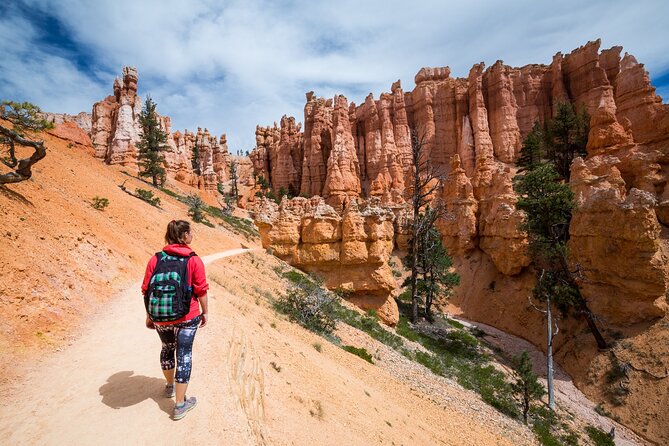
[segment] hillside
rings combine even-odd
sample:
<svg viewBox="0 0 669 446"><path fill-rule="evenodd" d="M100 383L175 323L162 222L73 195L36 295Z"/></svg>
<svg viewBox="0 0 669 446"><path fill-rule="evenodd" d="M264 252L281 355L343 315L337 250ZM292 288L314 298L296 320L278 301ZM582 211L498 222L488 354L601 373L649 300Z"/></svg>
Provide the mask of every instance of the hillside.
<svg viewBox="0 0 669 446"><path fill-rule="evenodd" d="M137 284L149 256L161 247L165 223L172 218L186 218L186 208L171 196L154 190L161 199L160 210L125 193L118 187L152 189L117 167L104 165L92 157L91 148L45 135L49 155L35 167L32 180L0 188L0 202L4 241L0 255L2 309L6 315L1 338L3 383L9 387L7 398L14 403L0 410L0 431L9 444L114 443L121 439L136 443L194 435L196 444L307 444L316 441L327 444L534 444L530 431L483 403L478 396L440 378L442 396L430 395L389 373L385 368L371 365L278 316L270 307L269 300L287 285L274 271L280 262L262 251L213 262L207 267L211 284L212 322L197 336L192 390L203 402L186 420L174 426L169 418L170 402L157 398L163 383L157 361L160 341L143 327L143 310ZM193 247L201 256L254 244L222 227L212 228L196 224ZM110 205L101 211L90 206L93 196L108 198ZM170 183L168 187L185 195L195 191ZM341 336L362 336L344 328ZM414 373L431 376L428 370L420 367Z"/></svg>

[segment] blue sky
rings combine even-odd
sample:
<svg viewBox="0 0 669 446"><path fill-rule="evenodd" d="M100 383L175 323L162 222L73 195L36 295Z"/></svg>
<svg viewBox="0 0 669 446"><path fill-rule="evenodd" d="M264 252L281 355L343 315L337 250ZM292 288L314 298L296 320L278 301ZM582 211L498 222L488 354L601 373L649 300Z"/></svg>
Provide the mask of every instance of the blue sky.
<svg viewBox="0 0 669 446"><path fill-rule="evenodd" d="M255 124L270 125L286 113L302 121L306 91L325 97L341 94L360 104L370 91L377 97L399 78L405 90L414 88L413 76L423 66L450 66L454 76L466 76L472 65L483 60L488 66L500 59L511 66L549 62L557 51L567 52L600 37L604 49L618 44L644 64L659 95L669 101L669 30L665 23L669 13L668 1L513 1L440 1L344 0L332 1L250 0L228 1L204 0L7 0L0 3L0 99L34 102L47 111L68 113L91 112L92 104L112 93L113 80L125 65L135 66L139 73L139 94L152 96L161 114L171 116L174 130L208 128L214 134L227 133L230 150L250 150L254 145Z"/></svg>

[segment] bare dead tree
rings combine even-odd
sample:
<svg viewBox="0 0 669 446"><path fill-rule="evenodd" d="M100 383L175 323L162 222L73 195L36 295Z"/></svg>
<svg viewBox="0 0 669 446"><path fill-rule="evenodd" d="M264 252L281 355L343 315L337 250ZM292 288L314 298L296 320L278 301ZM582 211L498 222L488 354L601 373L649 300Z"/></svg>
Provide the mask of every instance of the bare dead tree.
<svg viewBox="0 0 669 446"><path fill-rule="evenodd" d="M545 314L547 322L547 381L549 404L549 408L555 412L554 387L553 380L554 376L553 359L553 342L555 337L559 332L559 328L556 320L554 327L556 328L553 332L553 323L552 319L550 294L546 292L545 297L546 308L544 311L533 304L531 296L527 297L533 309ZM542 270L540 277L540 282L544 275L545 270Z"/></svg>
<svg viewBox="0 0 669 446"><path fill-rule="evenodd" d="M412 308L411 320L414 324L418 318L418 307L420 299L418 292L419 259L418 244L419 238L427 234L443 211L443 207L439 200L435 200L433 210L427 218L421 218L421 212L432 200L435 193L441 190L445 176L441 170L433 166L426 151L425 133L421 134L415 128L411 133L413 172L413 182L410 187L413 219L412 226L412 234L409 242L411 255L410 263L411 271L410 285Z"/></svg>

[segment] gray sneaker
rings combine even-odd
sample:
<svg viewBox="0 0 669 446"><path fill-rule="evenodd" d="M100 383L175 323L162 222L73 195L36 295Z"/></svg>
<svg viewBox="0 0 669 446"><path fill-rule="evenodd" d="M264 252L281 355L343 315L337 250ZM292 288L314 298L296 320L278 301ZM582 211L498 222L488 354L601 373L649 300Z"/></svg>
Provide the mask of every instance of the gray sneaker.
<svg viewBox="0 0 669 446"><path fill-rule="evenodd" d="M185 417L186 413L196 406L197 400L194 396L189 398L185 399L184 404L180 407L175 406L173 416L173 420L179 420Z"/></svg>
<svg viewBox="0 0 669 446"><path fill-rule="evenodd" d="M164 391L164 396L167 398L171 398L175 397L175 388L174 384L170 385L171 384L166 384Z"/></svg>

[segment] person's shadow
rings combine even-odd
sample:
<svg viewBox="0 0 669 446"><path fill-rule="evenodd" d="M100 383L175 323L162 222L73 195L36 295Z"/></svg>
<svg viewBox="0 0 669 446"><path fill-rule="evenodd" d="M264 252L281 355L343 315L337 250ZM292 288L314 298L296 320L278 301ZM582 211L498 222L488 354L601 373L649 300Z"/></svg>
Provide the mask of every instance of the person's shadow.
<svg viewBox="0 0 669 446"><path fill-rule="evenodd" d="M118 409L131 406L150 398L154 400L160 409L171 416L174 405L174 400L164 396L164 392L165 380L161 378L149 377L141 375L134 375L134 371L121 371L112 375L107 379L107 383L103 384L99 389L99 393L102 397L102 402L113 409Z"/></svg>

